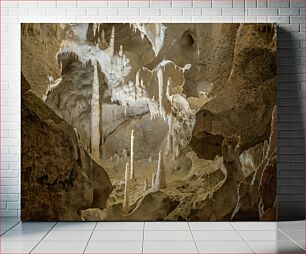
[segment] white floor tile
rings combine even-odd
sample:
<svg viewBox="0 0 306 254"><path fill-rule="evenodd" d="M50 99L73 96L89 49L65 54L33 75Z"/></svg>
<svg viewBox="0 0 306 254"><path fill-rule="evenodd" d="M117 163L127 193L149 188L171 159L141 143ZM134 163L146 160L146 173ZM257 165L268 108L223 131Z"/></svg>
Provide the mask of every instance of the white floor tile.
<svg viewBox="0 0 306 254"><path fill-rule="evenodd" d="M288 240L288 237L287 237L282 233L277 230L272 230L274 231L239 231L239 232L244 239L244 240L249 241L279 241Z"/></svg>
<svg viewBox="0 0 306 254"><path fill-rule="evenodd" d="M305 250L305 240L295 240L295 241L299 246Z"/></svg>
<svg viewBox="0 0 306 254"><path fill-rule="evenodd" d="M236 231L192 231L193 236L196 242L197 241L221 241L219 242L228 241L244 241Z"/></svg>
<svg viewBox="0 0 306 254"><path fill-rule="evenodd" d="M58 222L54 227L52 230L57 231L75 231L73 230L79 231L83 231L81 230L88 231L93 230L96 224L96 222Z"/></svg>
<svg viewBox="0 0 306 254"><path fill-rule="evenodd" d="M293 230L291 231L282 231L285 235L289 236L290 239L294 241L298 244L303 248L305 249L305 231L301 231Z"/></svg>
<svg viewBox="0 0 306 254"><path fill-rule="evenodd" d="M235 230L229 222L189 222L189 223L191 230L208 230L225 231L233 231Z"/></svg>
<svg viewBox="0 0 306 254"><path fill-rule="evenodd" d="M182 231L186 230L188 231L190 230L187 222L145 222L145 230L169 230L167 231L174 230L178 230Z"/></svg>
<svg viewBox="0 0 306 254"><path fill-rule="evenodd" d="M143 253L151 253L149 254L156 253L186 253L190 254L194 253L198 253L197 250L195 243L193 241L189 241L181 242L176 241L172 242L144 242L143 251Z"/></svg>
<svg viewBox="0 0 306 254"><path fill-rule="evenodd" d="M258 230L262 231L267 230L275 230L275 228L271 223L267 222L231 222L231 223L236 230Z"/></svg>
<svg viewBox="0 0 306 254"><path fill-rule="evenodd" d="M275 241L255 242L251 242L253 241L249 242L250 246L253 248L256 253L284 253L289 254L300 253L304 253L304 250L292 242L290 241Z"/></svg>
<svg viewBox="0 0 306 254"><path fill-rule="evenodd" d="M103 241L119 241L117 242L124 241L142 241L143 237L143 231L94 231L90 240L94 242L94 241L98 242Z"/></svg>
<svg viewBox="0 0 306 254"><path fill-rule="evenodd" d="M1 241L12 242L31 242L40 241L47 233L48 232L32 231L11 231L11 230L1 236Z"/></svg>
<svg viewBox="0 0 306 254"><path fill-rule="evenodd" d="M273 223L276 227L282 230L304 230L305 232L305 221L288 221L284 222L277 222Z"/></svg>
<svg viewBox="0 0 306 254"><path fill-rule="evenodd" d="M55 231L51 230L47 235L43 240L43 241L54 242L63 242L67 241L69 242L88 241L92 232L93 231Z"/></svg>
<svg viewBox="0 0 306 254"><path fill-rule="evenodd" d="M169 241L167 242L176 241L193 241L193 239L190 231L168 231L165 230L161 231L145 231L144 234L144 240L147 241Z"/></svg>
<svg viewBox="0 0 306 254"><path fill-rule="evenodd" d="M99 222L96 227L95 230L119 230L117 231L123 230L127 230L131 231L134 230L138 230L142 231L143 230L144 222Z"/></svg>
<svg viewBox="0 0 306 254"><path fill-rule="evenodd" d="M12 228L16 225L18 225L18 222L2 222L1 220L1 234Z"/></svg>
<svg viewBox="0 0 306 254"><path fill-rule="evenodd" d="M89 243L86 249L85 253L96 253L94 254L101 253L142 253L142 242L121 242L117 241L119 242L89 242Z"/></svg>
<svg viewBox="0 0 306 254"><path fill-rule="evenodd" d="M252 249L243 241L239 241L241 242L196 242L198 248L200 253L253 253Z"/></svg>
<svg viewBox="0 0 306 254"><path fill-rule="evenodd" d="M32 253L83 253L84 250L86 246L87 242L45 242L43 241L38 244L38 245L33 251Z"/></svg>
<svg viewBox="0 0 306 254"><path fill-rule="evenodd" d="M1 242L1 249L0 253L28 253L34 248L37 243L38 242Z"/></svg>
<svg viewBox="0 0 306 254"><path fill-rule="evenodd" d="M16 226L11 229L14 231L47 231L51 229L55 224L56 223L50 222L21 222L16 225Z"/></svg>

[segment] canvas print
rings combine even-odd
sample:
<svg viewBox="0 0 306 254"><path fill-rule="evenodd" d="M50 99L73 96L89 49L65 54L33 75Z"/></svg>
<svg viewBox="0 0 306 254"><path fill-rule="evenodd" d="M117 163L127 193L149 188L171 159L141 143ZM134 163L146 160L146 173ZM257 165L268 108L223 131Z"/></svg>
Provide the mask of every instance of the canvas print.
<svg viewBox="0 0 306 254"><path fill-rule="evenodd" d="M277 121L276 96L276 57L277 49L275 24L235 24L89 23L23 23L21 27L21 125L22 132L21 149L22 221L205 221L276 220L276 125Z"/></svg>

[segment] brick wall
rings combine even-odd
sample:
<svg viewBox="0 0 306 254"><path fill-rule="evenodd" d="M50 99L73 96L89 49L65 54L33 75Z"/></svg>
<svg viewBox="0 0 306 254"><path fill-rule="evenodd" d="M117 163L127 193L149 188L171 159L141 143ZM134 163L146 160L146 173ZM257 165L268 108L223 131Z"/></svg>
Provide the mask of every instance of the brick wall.
<svg viewBox="0 0 306 254"><path fill-rule="evenodd" d="M215 22L275 22L279 24L278 45L278 142L279 146L278 159L278 196L279 218L283 220L304 218L304 109L303 109L305 73L305 0L144 0L131 0L119 1L115 0L103 1L15 1L1 0L1 7L1 209L1 216L20 216L20 22L27 22Z"/></svg>

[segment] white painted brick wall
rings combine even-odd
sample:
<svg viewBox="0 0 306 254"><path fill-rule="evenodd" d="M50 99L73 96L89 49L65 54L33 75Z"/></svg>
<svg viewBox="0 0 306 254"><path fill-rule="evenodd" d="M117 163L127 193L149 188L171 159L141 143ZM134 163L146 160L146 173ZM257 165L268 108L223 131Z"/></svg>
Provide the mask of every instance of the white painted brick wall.
<svg viewBox="0 0 306 254"><path fill-rule="evenodd" d="M305 0L145 0L125 0L80 1L15 1L1 0L1 131L1 200L1 216L20 216L20 26L20 22L275 22L279 23L279 44L278 72L279 136L278 177L279 205L281 218L295 218L303 214L304 170L304 130L303 109L301 102L304 98L305 66Z"/></svg>

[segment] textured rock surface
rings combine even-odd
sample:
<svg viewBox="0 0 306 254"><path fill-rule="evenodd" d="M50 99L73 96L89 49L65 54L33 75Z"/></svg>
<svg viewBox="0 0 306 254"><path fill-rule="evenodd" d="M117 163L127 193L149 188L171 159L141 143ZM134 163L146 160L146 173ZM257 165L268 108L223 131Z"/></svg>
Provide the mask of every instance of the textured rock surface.
<svg viewBox="0 0 306 254"><path fill-rule="evenodd" d="M35 23L30 24L23 23L21 31L21 65L22 71L25 77L31 85L31 90L40 98L42 98L47 88L50 81L48 78L49 77L55 80L59 78L61 74L61 70L57 63L55 56L59 48L62 35L61 31L60 24L43 24Z"/></svg>
<svg viewBox="0 0 306 254"><path fill-rule="evenodd" d="M92 207L97 207L104 208L109 194L113 190L108 176L102 167L98 165L84 149L78 139L75 132L72 127L59 117L38 98L31 92L26 90L31 87L22 75L22 141L21 145L22 155L22 220L80 220L80 215L81 209Z"/></svg>
<svg viewBox="0 0 306 254"><path fill-rule="evenodd" d="M260 25L245 24L240 26L237 32L231 75L221 91L215 95L215 97L205 104L196 115L196 123L193 132L193 136L191 141L191 145L198 154L198 157L207 158L204 147L213 143L215 146L215 154L221 154L220 138L236 134L241 137L241 152L260 143L269 138L271 117L273 107L276 103L276 40L276 34L275 27L268 25L264 27Z"/></svg>

